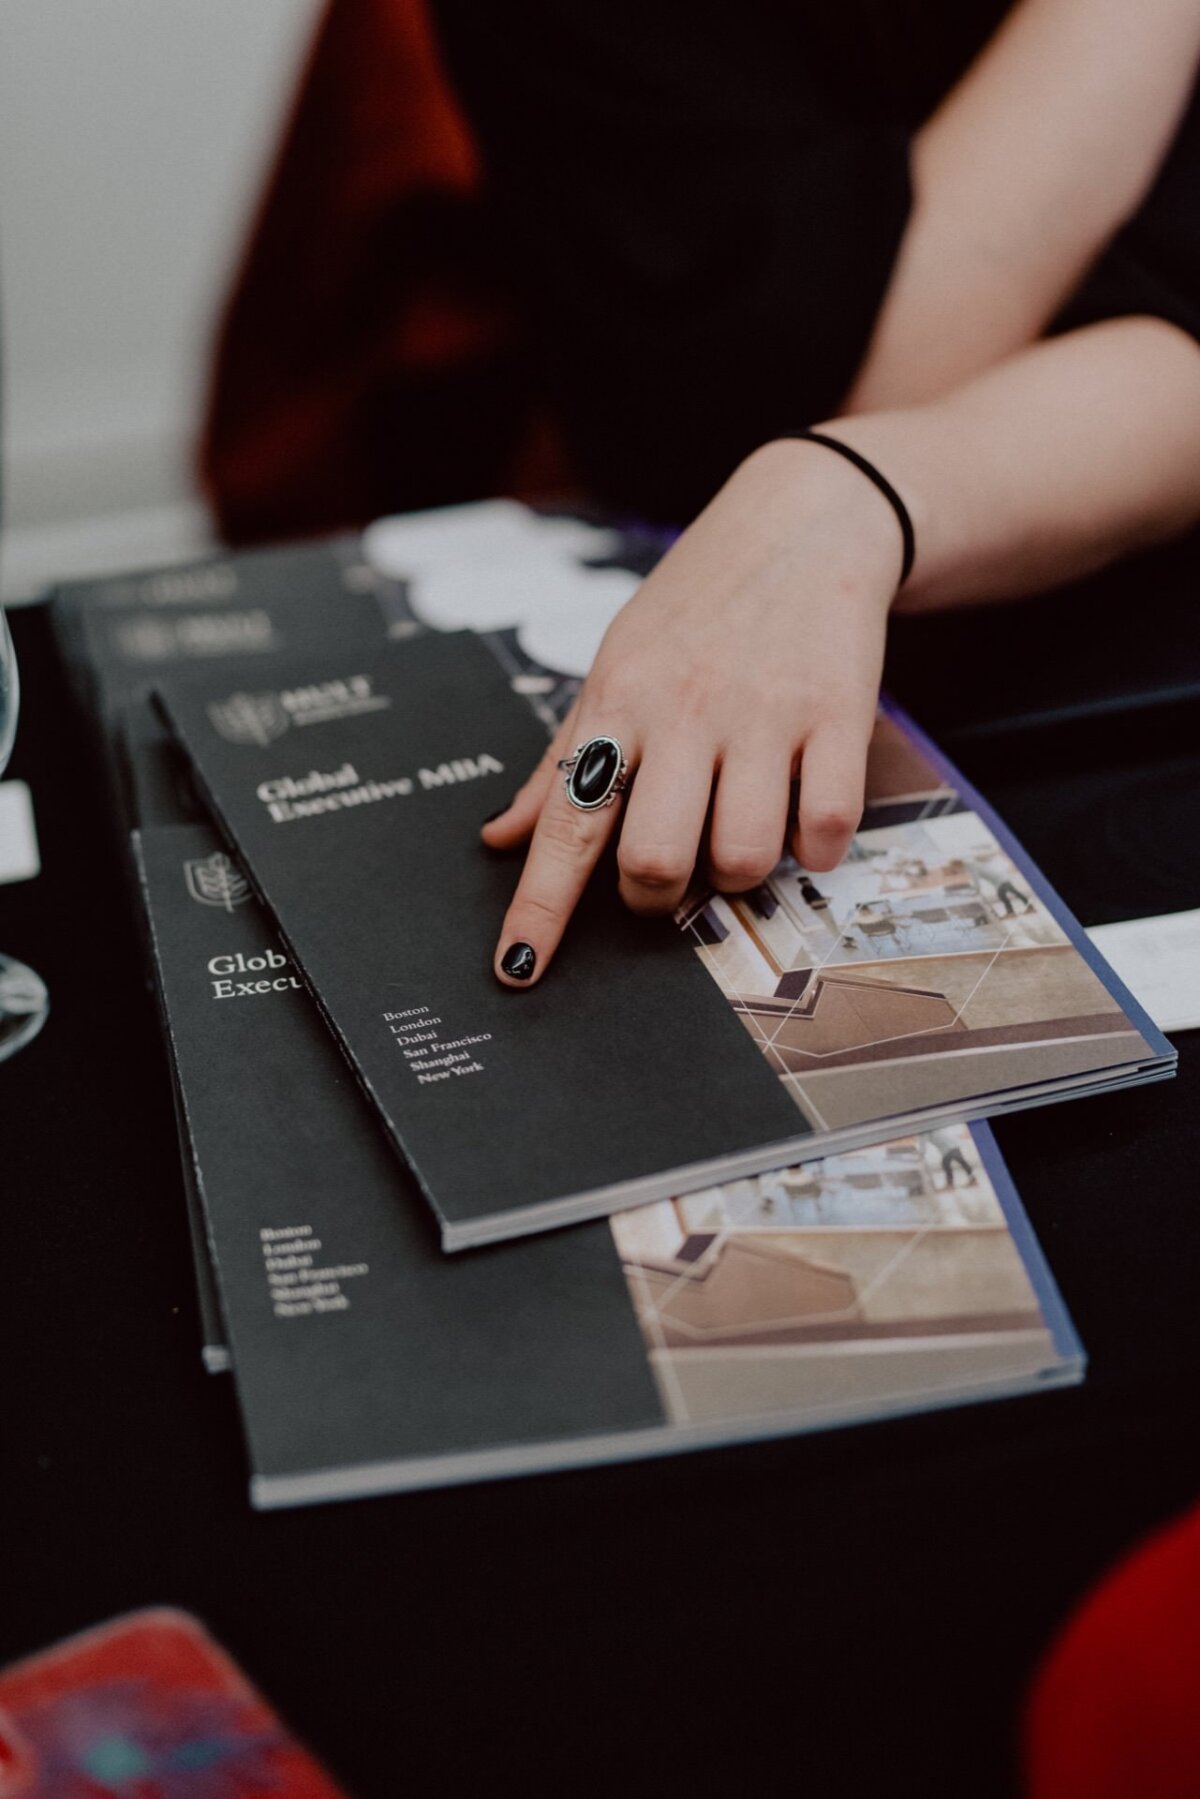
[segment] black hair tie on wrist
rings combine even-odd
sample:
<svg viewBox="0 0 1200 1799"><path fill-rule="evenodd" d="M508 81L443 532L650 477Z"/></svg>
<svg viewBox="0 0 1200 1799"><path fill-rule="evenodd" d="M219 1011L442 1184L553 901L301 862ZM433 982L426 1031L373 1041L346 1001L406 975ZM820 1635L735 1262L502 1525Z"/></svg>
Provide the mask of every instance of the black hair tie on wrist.
<svg viewBox="0 0 1200 1799"><path fill-rule="evenodd" d="M867 477L887 500L895 513L902 533L903 555L898 587L902 587L910 574L915 558L915 534L910 514L898 492L875 465L846 443L820 432L805 428L784 433L785 437L810 441L829 448L847 459Z"/></svg>

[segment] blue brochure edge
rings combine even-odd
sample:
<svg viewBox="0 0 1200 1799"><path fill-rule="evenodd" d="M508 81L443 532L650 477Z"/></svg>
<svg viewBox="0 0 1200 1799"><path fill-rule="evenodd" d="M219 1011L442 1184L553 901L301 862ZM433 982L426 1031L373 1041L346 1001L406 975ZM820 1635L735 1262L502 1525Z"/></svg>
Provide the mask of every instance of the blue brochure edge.
<svg viewBox="0 0 1200 1799"><path fill-rule="evenodd" d="M889 695L880 694L880 710L910 738L965 805L978 814L1108 992L1117 1001L1140 1032L1157 1058L1176 1061L1176 1050L1091 941L1077 918L990 804L915 722Z"/></svg>
<svg viewBox="0 0 1200 1799"><path fill-rule="evenodd" d="M1002 1209L1008 1229L1036 1294L1056 1351L1063 1362L1077 1366L1081 1375L1087 1363L1086 1353L990 1125L980 1122L968 1127Z"/></svg>

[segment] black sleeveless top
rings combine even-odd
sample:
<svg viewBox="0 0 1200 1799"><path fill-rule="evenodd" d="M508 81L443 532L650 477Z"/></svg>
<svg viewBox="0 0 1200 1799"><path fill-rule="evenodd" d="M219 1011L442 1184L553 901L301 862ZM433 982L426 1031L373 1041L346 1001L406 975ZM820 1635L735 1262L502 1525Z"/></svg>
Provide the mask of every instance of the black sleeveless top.
<svg viewBox="0 0 1200 1799"><path fill-rule="evenodd" d="M484 154L495 254L529 321L537 377L556 406L575 465L599 499L658 519L683 520L696 512L746 452L776 432L835 413L862 358L908 214L908 141L1007 12L1007 0L758 0L734 8L704 0L516 0L494 7L475 0L435 0L434 13L447 70ZM1139 216L1120 234L1056 323L1061 328L1136 311L1157 313L1200 335L1200 110L1194 102L1166 166Z"/></svg>

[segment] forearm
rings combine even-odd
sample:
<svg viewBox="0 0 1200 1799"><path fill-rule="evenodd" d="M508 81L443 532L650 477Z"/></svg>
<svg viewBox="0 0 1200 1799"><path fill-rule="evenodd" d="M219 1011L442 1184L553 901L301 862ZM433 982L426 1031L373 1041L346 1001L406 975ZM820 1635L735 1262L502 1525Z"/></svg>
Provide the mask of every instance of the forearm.
<svg viewBox="0 0 1200 1799"><path fill-rule="evenodd" d="M1176 131L1200 59L1200 0L1023 0L913 142L913 210L865 361L843 408L850 413L913 403L936 395L1037 338L1106 244L1144 199Z"/></svg>
<svg viewBox="0 0 1200 1799"><path fill-rule="evenodd" d="M1018 596L1073 579L1137 547L1174 535L1200 520L1200 347L1178 329L1153 319L1130 317L1038 343L928 404L833 420L823 427L878 463L902 494L914 518L918 550L913 576L896 603L907 610ZM800 444L792 447L810 461L819 450Z"/></svg>

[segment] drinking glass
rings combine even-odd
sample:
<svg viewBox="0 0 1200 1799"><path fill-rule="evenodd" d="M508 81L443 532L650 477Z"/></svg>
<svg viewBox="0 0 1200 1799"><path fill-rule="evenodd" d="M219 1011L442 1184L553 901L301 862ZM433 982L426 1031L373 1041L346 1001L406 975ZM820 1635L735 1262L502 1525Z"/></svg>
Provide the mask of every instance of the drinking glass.
<svg viewBox="0 0 1200 1799"><path fill-rule="evenodd" d="M26 966L0 953L0 1062L27 1044L39 1031L48 1014L48 998L44 982ZM19 698L19 683L15 654L3 610L0 605L0 776L8 763L15 736Z"/></svg>

